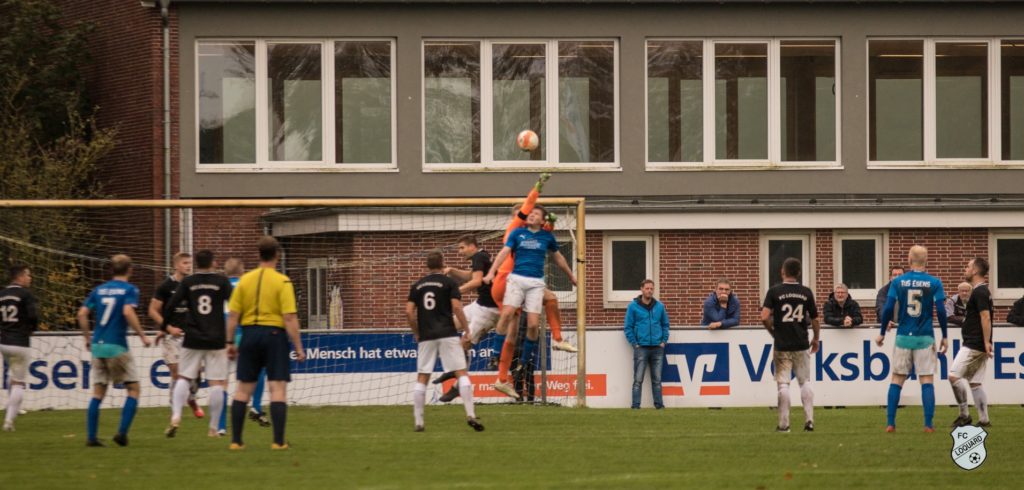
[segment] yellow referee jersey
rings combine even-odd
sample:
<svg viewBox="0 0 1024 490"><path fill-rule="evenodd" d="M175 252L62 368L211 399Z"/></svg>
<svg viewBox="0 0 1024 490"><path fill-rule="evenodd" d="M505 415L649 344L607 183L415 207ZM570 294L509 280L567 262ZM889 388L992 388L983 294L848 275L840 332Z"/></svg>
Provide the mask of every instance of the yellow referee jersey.
<svg viewBox="0 0 1024 490"><path fill-rule="evenodd" d="M283 315L297 312L295 295L293 285L288 277L271 268L260 267L244 274L232 293L229 304L229 310L240 314L239 326L264 325L284 328Z"/></svg>

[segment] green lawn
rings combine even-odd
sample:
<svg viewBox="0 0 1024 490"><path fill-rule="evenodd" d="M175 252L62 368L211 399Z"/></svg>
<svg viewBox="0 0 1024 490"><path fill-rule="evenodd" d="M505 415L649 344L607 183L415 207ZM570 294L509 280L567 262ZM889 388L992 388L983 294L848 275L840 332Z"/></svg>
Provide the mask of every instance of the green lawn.
<svg viewBox="0 0 1024 490"><path fill-rule="evenodd" d="M16 433L0 433L0 488L174 488L178 489L298 487L423 488L526 488L543 487L614 488L719 487L725 488L936 487L1020 488L1024 447L1024 407L993 406L987 462L971 473L957 468L950 459L951 439L945 426L956 416L953 408L939 407L935 434L920 431L920 407L901 409L897 434L885 434L883 408L817 409L817 432L774 434L775 412L768 409L733 409L605 410L500 405L477 407L487 431L477 434L464 424L461 406L427 407L427 432L413 433L411 407L360 407L292 408L289 413L290 451L270 451L271 430L247 423L247 449L229 453L226 439L207 439L204 421L186 420L176 439L163 438L167 409L140 410L126 449L108 442L120 414L114 409L103 410L100 433L109 445L105 448L84 448L84 411L33 412L19 418ZM794 412L794 429L803 416L798 407Z"/></svg>

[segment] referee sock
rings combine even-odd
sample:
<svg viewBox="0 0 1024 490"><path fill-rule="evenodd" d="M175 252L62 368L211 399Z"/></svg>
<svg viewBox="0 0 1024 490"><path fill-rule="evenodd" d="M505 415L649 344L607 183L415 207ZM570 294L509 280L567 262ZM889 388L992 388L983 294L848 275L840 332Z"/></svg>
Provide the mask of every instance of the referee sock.
<svg viewBox="0 0 1024 490"><path fill-rule="evenodd" d="M270 404L270 414L272 423L274 440L275 443L283 446L285 443L285 431L287 415L287 402L276 402L272 401Z"/></svg>
<svg viewBox="0 0 1024 490"><path fill-rule="evenodd" d="M5 421L8 422L13 423L20 410L20 408L23 398L24 386L20 384L12 384L10 388L9 397L5 415Z"/></svg>
<svg viewBox="0 0 1024 490"><path fill-rule="evenodd" d="M123 435L128 433L129 430L136 413L138 404L138 399L134 397L127 397L122 409L120 423L118 433Z"/></svg>
<svg viewBox="0 0 1024 490"><path fill-rule="evenodd" d="M979 384L979 385L972 387L972 393L975 405L978 412L979 422L989 422L987 395L983 388L983 386Z"/></svg>
<svg viewBox="0 0 1024 490"><path fill-rule="evenodd" d="M242 445L242 433L246 415L247 402L233 399L231 406L231 420L232 442L239 445Z"/></svg>
<svg viewBox="0 0 1024 490"><path fill-rule="evenodd" d="M413 395L414 405L414 421L416 426L424 426L424 414L426 394L426 385L422 383L417 382L414 387Z"/></svg>
<svg viewBox="0 0 1024 490"><path fill-rule="evenodd" d="M966 379L961 378L954 382L950 381L954 395L959 407L959 414L961 417L965 417L969 416L968 391L970 388L969 384Z"/></svg>
<svg viewBox="0 0 1024 490"><path fill-rule="evenodd" d="M466 414L468 418L475 418L475 411L473 399L473 386L469 377L465 375L458 378L459 394L463 401Z"/></svg>
<svg viewBox="0 0 1024 490"><path fill-rule="evenodd" d="M525 370L534 365L534 355L537 349L538 340L532 340L528 338L524 340L524 341L520 358L520 365Z"/></svg>
<svg viewBox="0 0 1024 490"><path fill-rule="evenodd" d="M935 396L934 385L931 383L926 383L921 386L922 401L924 414L924 425L929 428L933 427L933 420L935 409Z"/></svg>
<svg viewBox="0 0 1024 490"><path fill-rule="evenodd" d="M210 411L209 426L210 430L218 430L224 411L224 401L226 397L224 387L217 385L210 386L209 395L209 407Z"/></svg>
<svg viewBox="0 0 1024 490"><path fill-rule="evenodd" d="M901 394L902 386L892 383L889 387L887 399L887 425L895 427L896 414Z"/></svg>
<svg viewBox="0 0 1024 490"><path fill-rule="evenodd" d="M90 401L87 414L87 440L90 441L96 440L97 436L98 426L100 414L100 406L103 400L95 398L91 398Z"/></svg>

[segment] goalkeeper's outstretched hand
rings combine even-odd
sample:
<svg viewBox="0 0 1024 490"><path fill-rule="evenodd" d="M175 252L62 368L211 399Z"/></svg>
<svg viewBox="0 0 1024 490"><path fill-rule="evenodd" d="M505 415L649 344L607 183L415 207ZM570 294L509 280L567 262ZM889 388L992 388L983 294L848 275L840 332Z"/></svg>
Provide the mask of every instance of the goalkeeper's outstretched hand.
<svg viewBox="0 0 1024 490"><path fill-rule="evenodd" d="M540 193L542 189L547 180L549 180L552 174L548 172L542 172L540 176L534 187Z"/></svg>

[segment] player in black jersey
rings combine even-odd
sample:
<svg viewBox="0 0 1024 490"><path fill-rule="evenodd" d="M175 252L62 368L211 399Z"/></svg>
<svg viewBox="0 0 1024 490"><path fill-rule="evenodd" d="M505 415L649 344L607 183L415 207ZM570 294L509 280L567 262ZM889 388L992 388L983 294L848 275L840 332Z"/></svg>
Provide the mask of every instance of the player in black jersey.
<svg viewBox="0 0 1024 490"><path fill-rule="evenodd" d="M14 431L14 421L19 413L26 384L26 379L31 358L30 337L38 327L38 302L30 290L32 278L30 269L25 265L15 265L9 268L10 284L0 292L0 356L8 364L9 384L8 402L6 408L3 430L9 432Z"/></svg>
<svg viewBox="0 0 1024 490"><path fill-rule="evenodd" d="M959 415L953 423L953 427L970 425L972 421L969 411L967 396L968 387L971 390L979 418L978 426L990 427L988 412L987 395L983 389L982 382L985 376L988 359L993 356L992 323L992 299L986 280L989 270L989 263L985 258L977 257L968 262L964 272L965 280L971 284L972 290L966 305L964 320L962 326L962 345L952 364L949 375L949 380L959 407Z"/></svg>
<svg viewBox="0 0 1024 490"><path fill-rule="evenodd" d="M783 282L770 288L767 293L761 314L762 323L774 339L774 355L775 375L778 388L778 432L790 432L789 421L790 401L789 386L794 373L801 388L801 398L805 414L805 431L813 431L813 393L810 382L810 358L819 349L820 325L813 292L798 282L801 272L801 261L792 257L784 261L781 271ZM813 339L808 343L808 322L813 327Z"/></svg>
<svg viewBox="0 0 1024 490"><path fill-rule="evenodd" d="M148 308L148 315L154 322L156 326L161 328L165 325L179 325L184 324L188 309L179 304L172 309L165 308L176 291L181 281L192 273L193 261L191 254L179 251L172 259L172 274L165 279L156 290ZM181 353L183 332L175 327L168 330L160 330L157 337L157 343L162 345L162 349L164 360L171 374L172 381L170 390L173 404L173 388L178 378L178 371ZM195 402L194 395L198 388L198 384L193 384L188 402L196 417L201 418L204 414ZM169 318L165 319L165 311L173 312Z"/></svg>
<svg viewBox="0 0 1024 490"><path fill-rule="evenodd" d="M224 408L224 392L227 388L228 366L225 311L225 304L230 300L232 286L228 278L214 271L214 254L206 249L195 254L195 263L198 270L193 274L183 279L164 307L165 329L181 329L184 333L179 369L179 377L173 386L171 423L165 432L166 437L174 437L180 424L182 409L189 397L192 381L197 379L202 365L210 386L209 397L210 419L208 436L219 437L218 426L221 414ZM186 315L181 324L170 323L174 317L171 310L178 305L186 307Z"/></svg>
<svg viewBox="0 0 1024 490"><path fill-rule="evenodd" d="M458 377L458 383L465 408L468 424L477 432L485 429L476 419L472 395L473 387L468 375L465 356L460 340L460 334L464 332L467 321L462 309L461 294L455 281L443 274L444 263L441 251L430 251L426 263L429 273L411 286L406 307L408 323L418 344L417 369L417 381L413 389L415 428L417 432L424 431L424 411L426 395L426 387L439 355L444 371L454 371Z"/></svg>

